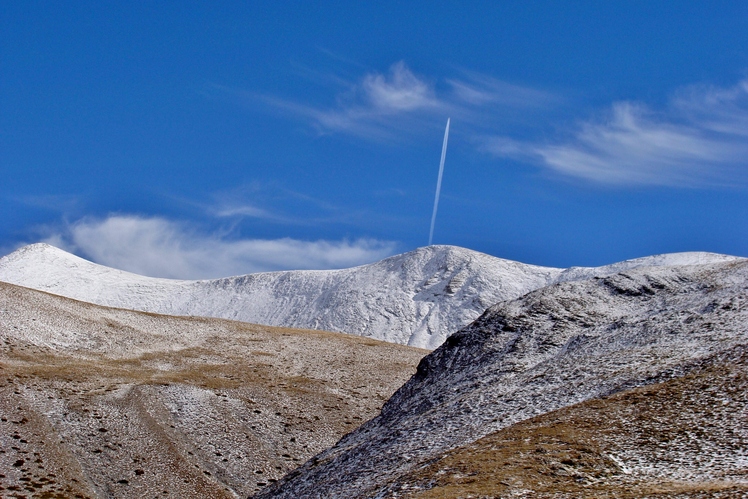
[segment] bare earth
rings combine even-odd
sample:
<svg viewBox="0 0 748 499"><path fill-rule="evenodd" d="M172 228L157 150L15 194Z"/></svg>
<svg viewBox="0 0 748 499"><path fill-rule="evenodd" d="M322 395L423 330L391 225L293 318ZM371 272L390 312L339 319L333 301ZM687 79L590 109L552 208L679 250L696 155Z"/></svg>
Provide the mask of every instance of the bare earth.
<svg viewBox="0 0 748 499"><path fill-rule="evenodd" d="M384 401L414 373L417 363L428 351L349 335L262 326L225 320L164 316L100 307L0 282L0 497L133 497L247 497L336 442L348 432L378 414Z"/></svg>

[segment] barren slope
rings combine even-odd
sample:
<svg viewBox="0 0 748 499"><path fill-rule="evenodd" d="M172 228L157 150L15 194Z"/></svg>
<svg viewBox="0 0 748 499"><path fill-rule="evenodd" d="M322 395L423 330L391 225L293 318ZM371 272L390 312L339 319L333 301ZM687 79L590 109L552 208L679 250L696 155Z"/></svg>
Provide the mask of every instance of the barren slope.
<svg viewBox="0 0 748 499"><path fill-rule="evenodd" d="M700 371L725 365L719 359L743 352L748 344L748 261L719 264L635 269L607 277L548 286L516 300L496 305L471 325L447 339L445 344L420 362L417 374L386 403L381 414L261 493L258 497L311 498L396 497L400 481L416 475L450 450L464 446L523 421L576 404L642 386L660 383ZM721 460L725 467L706 468L700 477L682 474L676 478L688 484L722 480L727 474L744 477L747 450L743 423L736 438L720 448L701 446L694 459ZM638 461L635 446L630 453L620 452L621 468L637 469ZM737 412L724 417L731 421L744 420L745 406L739 397L732 406ZM649 462L656 466L659 459L648 456ZM655 425L660 414L650 415ZM646 460L641 467L647 473Z"/></svg>
<svg viewBox="0 0 748 499"><path fill-rule="evenodd" d="M673 498L748 498L748 354L743 348L730 355L708 360L705 367L683 377L618 393L565 408L521 422L440 456L436 461L401 478L394 488L402 498L423 499L493 496L527 498L634 499L644 497Z"/></svg>
<svg viewBox="0 0 748 499"><path fill-rule="evenodd" d="M385 399L411 375L425 351L348 335L268 327L217 319L171 317L105 308L2 283L0 287L0 497L224 497L247 496L332 444L344 434L376 414Z"/></svg>

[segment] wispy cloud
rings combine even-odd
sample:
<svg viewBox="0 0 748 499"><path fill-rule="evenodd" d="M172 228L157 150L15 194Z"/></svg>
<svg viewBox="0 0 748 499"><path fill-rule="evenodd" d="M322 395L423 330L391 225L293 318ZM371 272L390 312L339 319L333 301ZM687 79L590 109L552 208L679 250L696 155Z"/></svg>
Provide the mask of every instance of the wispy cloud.
<svg viewBox="0 0 748 499"><path fill-rule="evenodd" d="M320 269L345 268L378 260L392 254L397 247L394 242L369 239L330 241L325 240L305 241L290 238L270 239L228 239L225 235L205 234L187 225L163 218L128 215L114 215L101 219L83 219L68 225L63 229L48 234L46 241L59 247L85 256L100 264L148 276L189 279L211 278L265 271L292 269Z"/></svg>
<svg viewBox="0 0 748 499"><path fill-rule="evenodd" d="M517 141L507 137L494 137L486 142L486 148L495 155L535 162L560 173L600 183L623 185L659 185L683 187L745 183L748 175L748 81L743 81L729 89L699 86L688 87L677 92L665 109L658 112L640 103L616 102L601 118L581 123L567 140L547 143Z"/></svg>
<svg viewBox="0 0 748 499"><path fill-rule="evenodd" d="M546 91L514 84L473 71L461 70L462 79L447 79L447 83L451 86L454 100L464 106L488 106L492 105L504 108L517 108L521 109L549 107L560 102L559 97ZM494 111L494 107L489 110Z"/></svg>
<svg viewBox="0 0 748 499"><path fill-rule="evenodd" d="M331 106L317 106L274 95L260 95L252 93L233 91L253 101L259 100L272 108L309 122L320 134L339 133L348 134L371 140L389 140L413 134L415 130L430 130L429 123L441 127L448 116L458 119L464 124L473 126L497 119L497 110L539 108L553 103L558 99L550 93L505 82L474 72L458 70L458 77L447 79L443 81L431 79L418 74L401 61L392 65L387 72L368 72L357 79L342 84L341 78L327 79L336 82L334 86L339 92L335 97L335 104ZM322 81L317 74L314 80ZM232 90L221 86L222 91Z"/></svg>
<svg viewBox="0 0 748 499"><path fill-rule="evenodd" d="M235 217L235 216L266 219L278 219L278 216L271 213L267 210L248 204L225 204L213 210L216 217Z"/></svg>
<svg viewBox="0 0 748 499"><path fill-rule="evenodd" d="M39 194L33 195L9 196L9 199L19 203L30 207L43 209L52 211L65 212L73 212L79 210L82 205L80 196L71 195L49 194Z"/></svg>
<svg viewBox="0 0 748 499"><path fill-rule="evenodd" d="M375 73L366 74L360 81L349 84L345 90L336 96L336 105L329 108L311 106L275 96L262 95L258 97L267 105L308 121L320 134L343 133L373 140L391 139L403 129L403 118L418 119L440 112L444 114L447 110L446 104L437 98L433 84L416 75L403 63L399 62L393 65L387 74Z"/></svg>
<svg viewBox="0 0 748 499"><path fill-rule="evenodd" d="M554 124L548 118L562 109L568 113L561 96L539 89L518 85L475 72L455 69L455 76L441 80L419 75L400 60L384 72L371 71L355 79L336 78L333 86L337 92L334 106L319 106L270 95L244 94L275 109L307 122L321 134L340 133L376 141L404 140L420 132L433 135L447 116L451 116L459 131L495 156L518 159L566 176L609 185L652 185L686 187L746 184L748 172L748 79L730 88L692 86L679 89L661 110L639 102L614 102L606 109L570 128ZM543 139L518 139L515 133L526 137L543 135ZM555 139L549 133L549 124L558 133Z"/></svg>
<svg viewBox="0 0 748 499"><path fill-rule="evenodd" d="M196 206L212 218L227 219L233 225L247 219L253 222L259 221L292 226L348 225L360 225L362 221L369 221L379 215L368 210L354 209L338 205L328 200L293 190L273 182L264 183L252 181L252 183L213 193L211 202L205 203L197 203L190 199L184 202Z"/></svg>

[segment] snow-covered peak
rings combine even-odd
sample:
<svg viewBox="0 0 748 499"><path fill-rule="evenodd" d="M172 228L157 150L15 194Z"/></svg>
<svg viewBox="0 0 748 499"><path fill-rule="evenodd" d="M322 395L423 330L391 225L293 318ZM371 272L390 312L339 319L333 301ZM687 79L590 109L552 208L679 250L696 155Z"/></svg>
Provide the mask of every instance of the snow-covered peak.
<svg viewBox="0 0 748 499"><path fill-rule="evenodd" d="M329 330L371 337L392 342L434 349L449 335L473 321L491 305L518 297L554 282L585 279L642 266L682 265L734 259L723 255L692 253L647 257L602 267L561 269L529 265L454 246L427 246L377 262L348 269L268 272L210 280L190 281L146 277L96 264L46 244L32 244L0 259L0 280L11 283L101 305L172 315L190 315L225 318L270 325Z"/></svg>
<svg viewBox="0 0 748 499"><path fill-rule="evenodd" d="M74 276L80 285L96 284L100 279L139 282L144 279L167 282L176 281L171 279L151 278L94 263L46 243L36 243L23 247L4 257L0 258L0 273L3 281L10 282L14 278L27 280L26 287L37 288L31 283L38 282L40 286L47 286L58 280Z"/></svg>

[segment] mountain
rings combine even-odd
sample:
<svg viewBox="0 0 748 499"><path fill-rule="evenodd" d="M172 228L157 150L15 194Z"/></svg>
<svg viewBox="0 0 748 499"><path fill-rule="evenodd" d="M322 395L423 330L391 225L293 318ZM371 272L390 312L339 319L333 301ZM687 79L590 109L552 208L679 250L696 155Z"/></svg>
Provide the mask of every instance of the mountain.
<svg viewBox="0 0 748 499"><path fill-rule="evenodd" d="M413 373L419 360L428 351L344 334L269 327L219 319L175 317L107 308L0 282L0 497L139 498L148 497L213 498L247 497L337 441L342 435L378 413L384 401Z"/></svg>
<svg viewBox="0 0 748 499"><path fill-rule="evenodd" d="M270 272L211 280L189 281L149 278L97 265L45 244L36 244L22 248L0 260L0 280L102 305L173 315L218 317L270 325L335 331L371 337L391 342L433 348L441 344L448 334L471 322L489 306L501 300L513 298L546 284L560 274L560 270L521 264L460 248L447 246L432 246L363 266L343 270Z"/></svg>
<svg viewBox="0 0 748 499"><path fill-rule="evenodd" d="M417 373L385 403L382 413L259 494L257 498L495 497L586 497L732 497L746 497L745 460L748 444L743 422L747 408L748 369L748 260L711 264L634 268L610 276L553 284L490 308L478 320L455 334L420 362Z"/></svg>
<svg viewBox="0 0 748 499"><path fill-rule="evenodd" d="M145 277L95 264L46 244L33 244L0 259L0 281L11 283L101 305L172 315L216 317L270 325L334 331L370 337L391 342L432 349L442 344L448 335L473 321L490 306L501 301L513 299L554 282L584 279L613 273L630 268L653 265L668 266L734 260L734 257L705 253L685 253L648 257L595 268L576 267L565 270L524 264L453 246L429 246L367 265L342 270L269 272L213 280L185 281Z"/></svg>
<svg viewBox="0 0 748 499"><path fill-rule="evenodd" d="M344 271L268 273L209 281L177 281L146 278L99 266L48 246L29 246L0 260L0 275L41 286L147 305L154 295L164 307L204 302L205 309L225 304L219 298L238 294L233 306L257 300L248 290L265 290L268 309L284 312L272 300L307 302L289 292L302 283L312 283L298 295L324 310L314 299L328 295L329 304L351 307L356 301L335 295L345 290L375 290L374 283L415 282L421 298L430 296L436 318L445 295L461 297L462 290L501 285L518 297L497 303L427 356L428 351L351 335L257 325L215 318L158 315L96 305L0 282L0 495L54 497L177 497L348 498L524 497L528 498L741 497L748 495L745 473L748 437L743 428L748 402L748 260L702 253L662 255L595 268L541 269L504 261L500 282L482 283L481 265L494 273L497 259L458 248L432 247ZM521 294L528 281L539 287Z"/></svg>

